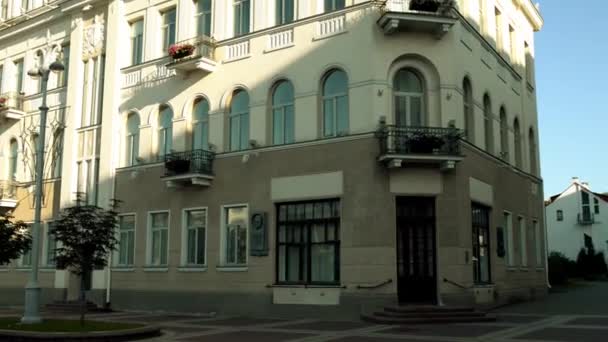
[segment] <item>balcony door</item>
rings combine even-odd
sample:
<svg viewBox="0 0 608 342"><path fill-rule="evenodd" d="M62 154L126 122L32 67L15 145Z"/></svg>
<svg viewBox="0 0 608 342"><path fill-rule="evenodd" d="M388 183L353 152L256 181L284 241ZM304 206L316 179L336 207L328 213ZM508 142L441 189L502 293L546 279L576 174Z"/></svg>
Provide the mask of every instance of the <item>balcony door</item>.
<svg viewBox="0 0 608 342"><path fill-rule="evenodd" d="M394 98L394 117L396 126L404 126L417 127L424 126L425 122L424 111L424 89L422 80L418 74L412 69L405 68L399 70L395 75L393 82Z"/></svg>
<svg viewBox="0 0 608 342"><path fill-rule="evenodd" d="M423 303L434 304L436 300L437 283L436 268L436 248L435 203L434 198L426 197L398 197L396 201L397 254L398 296L399 303Z"/></svg>

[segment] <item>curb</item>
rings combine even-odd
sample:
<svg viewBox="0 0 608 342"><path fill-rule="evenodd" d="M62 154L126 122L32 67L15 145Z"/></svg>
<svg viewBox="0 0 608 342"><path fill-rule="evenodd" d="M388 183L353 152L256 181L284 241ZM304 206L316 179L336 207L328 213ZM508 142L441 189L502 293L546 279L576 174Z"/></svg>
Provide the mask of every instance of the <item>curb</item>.
<svg viewBox="0 0 608 342"><path fill-rule="evenodd" d="M92 341L96 342L119 341L131 341L135 339L140 339L153 337L157 337L161 335L161 328L154 326L143 327L123 330L80 333L63 333L18 331L12 330L0 330L0 340L5 341L17 342L40 341Z"/></svg>

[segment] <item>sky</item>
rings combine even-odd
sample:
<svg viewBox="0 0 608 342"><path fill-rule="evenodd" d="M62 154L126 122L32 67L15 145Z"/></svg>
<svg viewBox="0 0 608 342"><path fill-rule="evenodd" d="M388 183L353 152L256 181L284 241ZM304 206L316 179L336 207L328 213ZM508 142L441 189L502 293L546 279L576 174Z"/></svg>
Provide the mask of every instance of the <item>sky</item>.
<svg viewBox="0 0 608 342"><path fill-rule="evenodd" d="M605 23L605 15L608 11L608 1L604 0L542 0L539 5L545 22L544 27L535 37L537 98L540 128L541 165L545 188L545 198L565 190L574 176L590 183L591 189L596 192L608 192L608 78L608 27Z"/></svg>

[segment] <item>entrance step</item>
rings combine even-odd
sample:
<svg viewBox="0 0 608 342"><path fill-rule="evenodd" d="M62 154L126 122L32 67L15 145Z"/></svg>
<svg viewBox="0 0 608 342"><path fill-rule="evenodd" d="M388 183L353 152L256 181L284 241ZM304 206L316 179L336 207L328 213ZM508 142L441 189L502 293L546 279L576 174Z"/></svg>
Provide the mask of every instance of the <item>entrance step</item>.
<svg viewBox="0 0 608 342"><path fill-rule="evenodd" d="M424 306L388 306L381 310L368 313L363 313L361 316L362 320L373 323L382 324L399 324L404 325L427 324L464 323L489 322L496 321L496 317L469 307L443 307L426 305Z"/></svg>
<svg viewBox="0 0 608 342"><path fill-rule="evenodd" d="M76 301L72 301L68 302L64 301L58 301L46 305L45 307L47 311L51 312L64 313L72 313L76 314L81 312L81 303ZM91 302L86 302L86 308L87 312L105 312L109 310L101 308L95 304Z"/></svg>

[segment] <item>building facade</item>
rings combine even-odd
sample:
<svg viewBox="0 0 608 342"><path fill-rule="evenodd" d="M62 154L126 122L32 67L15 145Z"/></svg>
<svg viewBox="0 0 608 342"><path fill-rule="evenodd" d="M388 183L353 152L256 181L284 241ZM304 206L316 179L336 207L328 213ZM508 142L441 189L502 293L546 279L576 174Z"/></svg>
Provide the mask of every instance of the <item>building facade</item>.
<svg viewBox="0 0 608 342"><path fill-rule="evenodd" d="M589 242L593 243L594 250L608 254L608 195L594 192L590 188L589 184L581 181L577 178L573 178L571 185L563 192L550 198L546 206L546 214L548 245L550 252L556 251L562 253L571 260L576 260L581 249L588 247Z"/></svg>
<svg viewBox="0 0 608 342"><path fill-rule="evenodd" d="M56 106L61 109L60 173L48 176L45 221L51 222L60 208L74 204L76 197L106 207L112 198L120 200L119 246L108 269L94 272L92 283L100 302L111 301L115 306L173 310L256 312L315 305L351 310L365 304L385 301L444 303L500 302L543 294L546 286L542 181L540 177L534 62L534 33L544 25L538 10L529 0L391 1L330 0L135 1L60 1L42 6L41 13L28 19L7 18L0 40L4 92L25 89L18 105L4 110L0 139L6 188L14 189L6 202L18 218L31 221L31 194L28 150L24 143L34 135L23 127L36 127L36 85L18 72L35 63L36 46L59 46L54 53L70 57L66 85L57 89ZM49 297L72 298L76 283L65 272L50 268L43 281ZM26 264L17 261L4 272L1 286L18 294L25 281ZM33 24L38 19L48 27L46 36Z"/></svg>

